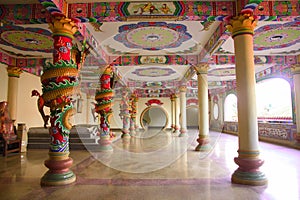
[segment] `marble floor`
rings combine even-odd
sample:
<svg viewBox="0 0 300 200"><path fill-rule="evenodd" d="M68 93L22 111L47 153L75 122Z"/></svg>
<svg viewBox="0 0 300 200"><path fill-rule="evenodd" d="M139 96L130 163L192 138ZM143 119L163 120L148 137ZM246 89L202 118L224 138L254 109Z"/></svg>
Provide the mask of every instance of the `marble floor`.
<svg viewBox="0 0 300 200"><path fill-rule="evenodd" d="M199 200L249 200L300 200L300 151L276 145L260 142L261 156L266 162L261 168L268 178L268 186L246 186L231 183L231 175L238 168L232 159L237 156L238 144L238 137L216 132L210 132L212 151L206 153L193 151L196 146L197 130L189 130L187 137L178 137L172 133L155 130L149 130L138 133L130 139L121 139L119 133L113 143L114 152L108 153L102 153L92 149L83 151L81 150L71 151L70 157L74 159L72 170L77 176L76 182L68 186L40 187L40 179L47 170L43 163L48 157L47 150L29 150L25 153L0 158L0 200L7 199L11 200L20 199L28 200L41 199L66 199L79 200L83 199L90 200L96 199L105 200L169 200L191 200L195 199Z"/></svg>

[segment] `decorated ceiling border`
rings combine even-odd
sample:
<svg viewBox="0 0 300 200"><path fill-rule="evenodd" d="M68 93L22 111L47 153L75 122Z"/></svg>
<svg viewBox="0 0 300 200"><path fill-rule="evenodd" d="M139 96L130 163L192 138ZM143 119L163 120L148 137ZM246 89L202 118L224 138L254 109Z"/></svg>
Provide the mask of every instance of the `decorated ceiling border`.
<svg viewBox="0 0 300 200"><path fill-rule="evenodd" d="M111 64L111 65L118 66L129 66L147 64L158 64L177 65L185 65L189 63L189 60L199 59L197 59L197 56L181 56L177 55L159 56L154 56L151 55L147 56L121 56L115 59Z"/></svg>
<svg viewBox="0 0 300 200"><path fill-rule="evenodd" d="M277 55L271 56L261 56L255 55L254 58L255 64L268 64L285 65L289 65L296 64L297 62L297 57L296 55L286 56ZM208 63L211 64L222 65L226 64L230 65L234 65L235 63L235 56L233 55L212 55L211 58Z"/></svg>
<svg viewBox="0 0 300 200"><path fill-rule="evenodd" d="M84 3L68 3L64 0L39 0L41 4L16 4L0 5L0 19L3 23L12 24L46 23L47 23L51 13L55 13L57 12L66 14L70 18L76 18L83 22L89 22L94 23L98 21L101 22L110 21L123 21L128 19L132 15L128 9L130 8L130 4L137 4L137 2L112 2ZM173 3L176 9L172 12L176 16L181 17L176 20L211 21L224 21L227 16L233 16L236 14L235 7L235 1L230 1L208 2L194 1L158 2L160 5ZM293 21L293 17L299 16L300 10L299 1L289 0L291 1L277 1L269 0L265 1L259 0L241 0L241 4L242 10L251 10L258 16L259 20L286 20ZM161 19L162 15L149 14L148 17L152 17L159 16ZM138 2L141 4L146 4L149 2ZM171 12L163 15L171 16ZM144 17L136 13L134 16Z"/></svg>
<svg viewBox="0 0 300 200"><path fill-rule="evenodd" d="M44 58L39 59L35 58L16 58L12 57L5 53L1 52L0 53L0 63L2 63L8 66L15 66L21 68L22 70L35 75L40 76L42 72L46 59Z"/></svg>
<svg viewBox="0 0 300 200"><path fill-rule="evenodd" d="M175 20L218 21L222 21L226 20L226 17L236 15L236 9L235 1L202 2L200 1L166 1L152 2L143 1L139 2L107 2L85 3L74 3L68 4L68 16L72 18L77 18L83 22L92 22L99 21L103 22L108 21L115 21L140 20L147 18L155 19L155 18ZM241 10L249 10L253 11L255 15L259 16L259 20L280 20L284 19L288 16L298 16L300 8L297 6L298 2L296 1L272 1L251 0L247 1L241 1L242 6Z"/></svg>
<svg viewBox="0 0 300 200"><path fill-rule="evenodd" d="M49 21L50 17L50 12L49 12L44 8L42 4L10 4L6 5L0 5L0 21L5 24L30 24L34 23L35 24L46 23Z"/></svg>

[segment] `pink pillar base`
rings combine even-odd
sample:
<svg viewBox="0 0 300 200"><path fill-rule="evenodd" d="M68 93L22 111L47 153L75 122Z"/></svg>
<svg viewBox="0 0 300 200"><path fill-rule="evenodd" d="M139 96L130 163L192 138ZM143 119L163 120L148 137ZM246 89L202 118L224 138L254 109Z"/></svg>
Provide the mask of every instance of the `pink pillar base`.
<svg viewBox="0 0 300 200"><path fill-rule="evenodd" d="M176 126L175 124L173 133L177 133L175 134L180 133L179 128L179 126Z"/></svg>
<svg viewBox="0 0 300 200"><path fill-rule="evenodd" d="M42 177L41 181L41 185L44 186L50 186L67 185L72 183L76 181L76 177L74 173L70 170L68 169L71 167L73 162L72 158L68 158L64 160L54 160L50 158L51 159L46 160L44 164L49 169L43 177Z"/></svg>
<svg viewBox="0 0 300 200"><path fill-rule="evenodd" d="M181 129L180 132L179 137L182 137L187 136L187 129Z"/></svg>
<svg viewBox="0 0 300 200"><path fill-rule="evenodd" d="M109 151L113 151L113 146L112 148L111 143L110 136L101 136L99 141L97 142L101 145L100 146L99 150L102 151L106 151L104 152Z"/></svg>
<svg viewBox="0 0 300 200"><path fill-rule="evenodd" d="M211 149L210 140L209 142L209 137L207 136L203 137L199 137L197 140L198 144L199 143L195 149L195 151L209 151Z"/></svg>
<svg viewBox="0 0 300 200"><path fill-rule="evenodd" d="M128 133L130 133L128 129L123 129L122 132L122 136L120 137L125 138L129 138L132 136Z"/></svg>
<svg viewBox="0 0 300 200"><path fill-rule="evenodd" d="M240 167L233 173L231 180L232 182L233 183L248 185L255 185L253 186L265 185L268 183L267 179L264 173L259 170L259 167L263 165L264 161L258 158L245 158L238 157L234 158L235 163Z"/></svg>
<svg viewBox="0 0 300 200"><path fill-rule="evenodd" d="M300 135L297 134L295 138L296 142L296 145L299 146L300 146Z"/></svg>

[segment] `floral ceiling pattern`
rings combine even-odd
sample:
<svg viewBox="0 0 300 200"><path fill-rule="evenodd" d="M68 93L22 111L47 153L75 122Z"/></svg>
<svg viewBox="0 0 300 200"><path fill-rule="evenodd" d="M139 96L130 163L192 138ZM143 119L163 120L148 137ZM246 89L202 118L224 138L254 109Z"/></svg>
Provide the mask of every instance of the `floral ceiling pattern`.
<svg viewBox="0 0 300 200"><path fill-rule="evenodd" d="M186 26L182 24L178 24L161 22L139 22L141 23L125 25L119 27L119 33L113 38L117 41L124 44L127 48L134 48L148 50L157 50L173 48L179 47L182 43L186 41L191 39L192 37L187 31Z"/></svg>

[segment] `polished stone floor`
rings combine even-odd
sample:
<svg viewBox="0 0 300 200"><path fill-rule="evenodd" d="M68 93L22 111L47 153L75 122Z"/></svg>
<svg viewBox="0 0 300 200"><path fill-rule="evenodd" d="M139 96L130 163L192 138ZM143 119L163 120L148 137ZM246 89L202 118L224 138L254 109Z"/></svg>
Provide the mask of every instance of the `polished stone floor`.
<svg viewBox="0 0 300 200"><path fill-rule="evenodd" d="M149 130L138 133L130 139L121 139L119 133L113 143L114 152L108 153L102 153L94 150L84 151L78 150L72 151L70 155L74 160L72 168L77 177L77 181L69 186L40 187L40 179L47 170L43 163L48 158L47 150L29 150L25 153L0 158L0 200L7 199L11 200L20 199L28 200L41 199L56 199L89 200L96 199L111 200L115 199L126 200L190 200L194 199L207 200L257 200L300 200L300 151L276 145L260 142L261 156L266 162L260 169L268 176L268 186L249 186L232 184L230 178L237 166L232 159L237 156L238 144L238 137L216 132L210 132L211 136L212 151L206 153L193 151L196 145L197 130L189 130L187 137L178 137L172 133L154 130Z"/></svg>

